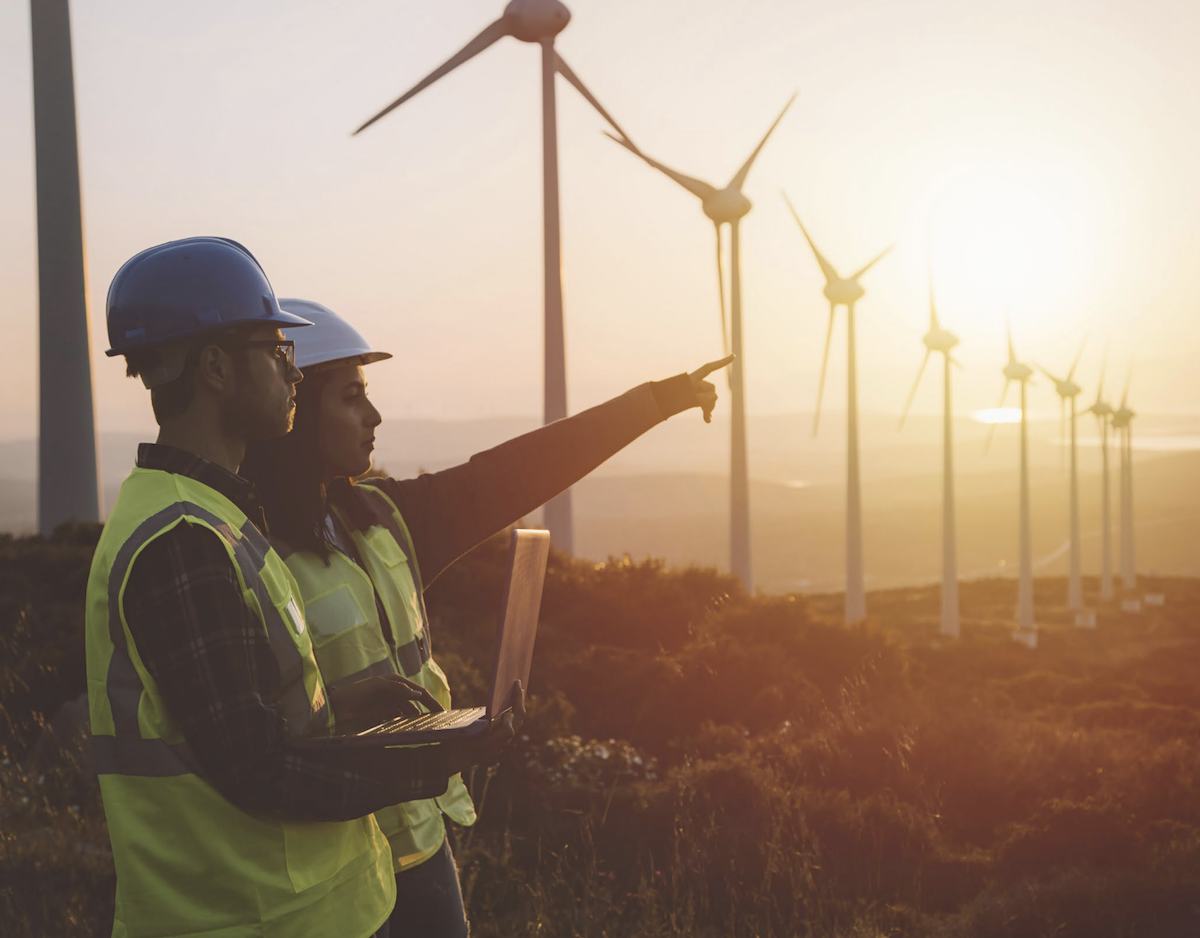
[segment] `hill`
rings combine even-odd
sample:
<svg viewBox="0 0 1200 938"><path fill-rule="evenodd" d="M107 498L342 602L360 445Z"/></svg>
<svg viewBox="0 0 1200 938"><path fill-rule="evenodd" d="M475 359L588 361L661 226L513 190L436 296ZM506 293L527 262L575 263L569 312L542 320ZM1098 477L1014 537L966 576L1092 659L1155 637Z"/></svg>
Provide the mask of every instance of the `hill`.
<svg viewBox="0 0 1200 938"><path fill-rule="evenodd" d="M873 591L870 622L850 629L837 622L840 595L747 597L730 578L705 568L666 569L659 561L586 563L554 555L549 572L526 724L497 771L477 772L471 783L483 820L453 836L476 935L751 936L1025 936L1182 938L1200 933L1200 685L1200 579L1143 579L1143 589L1164 592L1167 603L1134 616L1103 606L1096 631L1077 631L1058 602L1066 591L1060 578L1036 581L1042 644L1033 652L1008 638L1015 585L999 578L963 584L963 640L949 645L936 638L937 590L928 588ZM82 595L95 528L66 529L51 539L0 537L0 909L7 936L108 934L114 878L101 809L81 745ZM429 591L434 646L462 705L481 699L506 545L495 538L452 567Z"/></svg>

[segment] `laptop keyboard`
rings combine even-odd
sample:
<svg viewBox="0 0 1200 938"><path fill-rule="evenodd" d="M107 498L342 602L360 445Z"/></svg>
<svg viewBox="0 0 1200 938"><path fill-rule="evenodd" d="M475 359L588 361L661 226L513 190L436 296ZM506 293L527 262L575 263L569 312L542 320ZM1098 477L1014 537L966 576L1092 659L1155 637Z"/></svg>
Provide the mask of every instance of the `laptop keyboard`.
<svg viewBox="0 0 1200 938"><path fill-rule="evenodd" d="M376 735L386 733L449 729L467 725L485 716L486 708L479 707L460 710L454 710L423 714L417 717L399 717L366 731L363 735Z"/></svg>

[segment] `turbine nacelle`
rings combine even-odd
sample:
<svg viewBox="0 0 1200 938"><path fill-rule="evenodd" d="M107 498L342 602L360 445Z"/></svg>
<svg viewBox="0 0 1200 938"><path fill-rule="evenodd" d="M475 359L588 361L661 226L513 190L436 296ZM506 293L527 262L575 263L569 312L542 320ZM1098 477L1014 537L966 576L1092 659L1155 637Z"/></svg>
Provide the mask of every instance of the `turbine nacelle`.
<svg viewBox="0 0 1200 938"><path fill-rule="evenodd" d="M1088 412L1092 413L1099 418L1104 418L1112 416L1115 412L1109 404L1103 401L1098 401L1088 408Z"/></svg>
<svg viewBox="0 0 1200 938"><path fill-rule="evenodd" d="M1068 380L1051 379L1054 380L1056 392L1059 396L1065 399L1072 399L1081 394L1083 389L1079 386Z"/></svg>
<svg viewBox="0 0 1200 938"><path fill-rule="evenodd" d="M1012 361L1002 370L1007 380L1023 382L1031 378L1034 372L1032 368L1022 363L1016 361Z"/></svg>
<svg viewBox="0 0 1200 938"><path fill-rule="evenodd" d="M939 352L947 354L960 343L958 337L946 330L939 328L929 330L923 338L923 342L929 352Z"/></svg>
<svg viewBox="0 0 1200 938"><path fill-rule="evenodd" d="M1121 407L1112 413L1112 423L1114 428L1121 429L1129 427L1133 418L1136 416L1136 413L1127 407Z"/></svg>
<svg viewBox="0 0 1200 938"><path fill-rule="evenodd" d="M571 15L566 6L557 0L512 0L505 8L504 19L512 36L524 42L538 42L550 39L559 34L569 23Z"/></svg>
<svg viewBox="0 0 1200 938"><path fill-rule="evenodd" d="M823 293L833 306L842 305L849 307L853 305L865 295L865 290L856 279L836 279L827 281Z"/></svg>
<svg viewBox="0 0 1200 938"><path fill-rule="evenodd" d="M749 213L752 207L751 201L741 192L737 188L729 187L718 191L702 201L702 208L705 215L717 224L730 223L736 222Z"/></svg>

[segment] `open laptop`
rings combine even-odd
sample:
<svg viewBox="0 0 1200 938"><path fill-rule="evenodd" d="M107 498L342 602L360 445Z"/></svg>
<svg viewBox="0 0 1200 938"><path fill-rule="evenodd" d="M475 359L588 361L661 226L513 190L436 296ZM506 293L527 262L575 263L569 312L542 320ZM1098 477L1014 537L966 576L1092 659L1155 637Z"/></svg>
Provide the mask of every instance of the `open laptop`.
<svg viewBox="0 0 1200 938"><path fill-rule="evenodd" d="M494 665L489 700L485 707L455 709L412 717L397 717L355 735L318 738L310 742L372 748L437 742L484 733L494 720L511 708L510 695L513 683L518 680L527 691L549 548L549 531L517 529L512 532L509 565L500 608Z"/></svg>

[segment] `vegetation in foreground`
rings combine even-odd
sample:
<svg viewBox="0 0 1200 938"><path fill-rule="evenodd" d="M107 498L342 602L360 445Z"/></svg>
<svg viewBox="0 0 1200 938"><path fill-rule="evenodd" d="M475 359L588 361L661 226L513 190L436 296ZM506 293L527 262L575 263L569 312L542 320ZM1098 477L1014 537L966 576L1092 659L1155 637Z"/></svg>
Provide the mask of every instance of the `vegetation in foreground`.
<svg viewBox="0 0 1200 938"><path fill-rule="evenodd" d="M1200 581L1159 579L1142 587L1167 594L1167 605L1134 616L1103 607L1096 632L1076 631L1061 608L1062 580L1037 582L1042 647L1031 652L1008 637L1016 584L997 580L963 584L964 638L953 645L937 641L937 589L873 593L867 626L839 625L840 596L747 598L733 580L707 569L669 570L655 561L588 564L554 556L551 563L532 682L529 720L504 764L471 780L483 820L454 838L475 935L628 936L1051 936L1193 936L1200 933L1200 650ZM101 806L84 748L82 597L97 528L68 528L49 538L0 538L0 917L5 936L108 935L114 878ZM482 699L506 548L498 538L472 553L436 583L428 596L438 654L463 704Z"/></svg>

